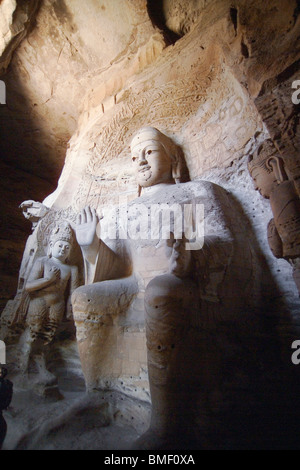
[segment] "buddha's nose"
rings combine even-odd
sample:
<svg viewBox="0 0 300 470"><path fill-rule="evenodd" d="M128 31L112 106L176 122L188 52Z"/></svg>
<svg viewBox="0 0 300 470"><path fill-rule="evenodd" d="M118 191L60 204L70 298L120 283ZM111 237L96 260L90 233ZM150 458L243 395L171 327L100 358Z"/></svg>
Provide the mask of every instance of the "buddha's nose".
<svg viewBox="0 0 300 470"><path fill-rule="evenodd" d="M139 165L141 165L141 166L147 163L147 159L146 161L144 152L141 152L139 156Z"/></svg>

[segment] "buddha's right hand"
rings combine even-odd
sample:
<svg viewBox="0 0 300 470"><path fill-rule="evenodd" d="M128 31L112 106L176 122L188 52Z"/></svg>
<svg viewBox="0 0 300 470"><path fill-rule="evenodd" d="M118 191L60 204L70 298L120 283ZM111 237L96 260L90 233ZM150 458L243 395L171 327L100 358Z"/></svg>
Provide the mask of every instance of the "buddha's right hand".
<svg viewBox="0 0 300 470"><path fill-rule="evenodd" d="M80 213L77 217L76 222L74 226L77 241L80 246L83 247L91 246L95 241L96 235L96 229L98 221L98 217L94 208L87 206Z"/></svg>
<svg viewBox="0 0 300 470"><path fill-rule="evenodd" d="M61 272L59 268L53 266L53 267L50 268L50 278L49 280L53 282L60 280L61 274Z"/></svg>

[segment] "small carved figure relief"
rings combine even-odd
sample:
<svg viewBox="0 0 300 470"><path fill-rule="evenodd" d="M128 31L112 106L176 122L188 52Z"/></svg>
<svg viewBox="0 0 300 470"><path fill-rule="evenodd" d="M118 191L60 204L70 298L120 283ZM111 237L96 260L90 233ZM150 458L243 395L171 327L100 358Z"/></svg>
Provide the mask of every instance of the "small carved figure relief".
<svg viewBox="0 0 300 470"><path fill-rule="evenodd" d="M270 220L267 230L269 246L274 256L278 258L283 258L290 262L293 267L293 275L297 288L300 294L300 273L299 269L300 245L300 199L295 182L288 177L284 162L280 156L271 139L269 139L262 143L253 155L249 159L248 166L250 174L254 180L255 187L263 197L269 199L274 218Z"/></svg>
<svg viewBox="0 0 300 470"><path fill-rule="evenodd" d="M67 318L71 313L71 308L70 297L72 293L78 286L78 270L77 266L71 266L66 263L71 250L73 242L72 230L69 224L64 226L60 225L55 228L52 233L49 242L49 255L36 260L25 286L26 291L30 294L30 302L27 315L26 323L30 327L32 338L41 338L46 345L52 340L66 310Z"/></svg>
<svg viewBox="0 0 300 470"><path fill-rule="evenodd" d="M68 257L71 251L73 243L73 235L71 226L68 224L60 224L55 227L49 239L49 252L47 256L38 258L35 262L25 285L25 289L29 295L29 302L25 325L26 329L23 339L26 338L23 346L22 371L27 371L29 358L34 346L35 351L51 343L59 326L63 319L65 312L67 319L71 314L71 307L70 298L72 293L78 286L78 270L77 266L72 266L68 264Z"/></svg>

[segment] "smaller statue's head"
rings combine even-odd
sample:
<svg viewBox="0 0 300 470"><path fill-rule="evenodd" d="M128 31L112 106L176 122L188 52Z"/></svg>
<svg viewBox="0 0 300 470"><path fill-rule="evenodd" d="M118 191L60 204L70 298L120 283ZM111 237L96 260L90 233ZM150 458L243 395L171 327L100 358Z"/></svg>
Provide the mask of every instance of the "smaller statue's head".
<svg viewBox="0 0 300 470"><path fill-rule="evenodd" d="M63 225L57 225L53 230L50 236L49 243L49 256L54 258L62 262L66 262L71 250L73 242L73 234L71 226L68 224Z"/></svg>
<svg viewBox="0 0 300 470"><path fill-rule="evenodd" d="M270 197L271 193L276 186L282 182L288 179L284 169L283 161L270 138L262 143L254 153L253 155L250 155L248 163L248 168L255 185L255 189L259 191L262 196L266 198Z"/></svg>
<svg viewBox="0 0 300 470"><path fill-rule="evenodd" d="M7 368L3 367L5 366L0 365L0 378L5 378L7 374L8 370L7 372Z"/></svg>
<svg viewBox="0 0 300 470"><path fill-rule="evenodd" d="M149 187L161 183L177 183L182 182L182 178L187 181L185 173L187 172L181 149L168 137L153 127L143 127L134 136L131 143L131 155L137 182L140 187Z"/></svg>

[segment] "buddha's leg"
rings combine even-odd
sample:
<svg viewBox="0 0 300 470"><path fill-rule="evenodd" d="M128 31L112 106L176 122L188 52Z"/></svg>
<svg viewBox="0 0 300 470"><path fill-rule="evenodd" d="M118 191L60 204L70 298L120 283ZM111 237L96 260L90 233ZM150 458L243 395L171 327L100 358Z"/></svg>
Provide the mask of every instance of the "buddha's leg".
<svg viewBox="0 0 300 470"><path fill-rule="evenodd" d="M87 390L97 387L108 387L112 384L109 382L118 376L116 354L118 351L118 337L119 331L118 320L121 315L124 316L139 289L133 277L116 280L104 281L97 283L80 287L72 294L72 303L79 353L86 384Z"/></svg>
<svg viewBox="0 0 300 470"><path fill-rule="evenodd" d="M65 301L53 302L53 299L50 299L50 305L47 305L46 314L45 314L43 323L38 334L38 338L33 344L31 352L31 362L35 364L35 369L39 376L39 381L37 382L36 391L43 396L50 395L54 396L54 392L57 397L60 396L57 385L57 377L48 370L48 356L51 350L51 344L57 331L58 327L62 320L65 310Z"/></svg>
<svg viewBox="0 0 300 470"><path fill-rule="evenodd" d="M47 306L45 301L43 297L38 297L31 300L29 305L28 310L26 321L26 328L20 339L20 368L23 373L27 373L28 371L29 362L30 358L33 348L37 348L41 345L43 341L41 337L42 333L44 319L47 314Z"/></svg>
<svg viewBox="0 0 300 470"><path fill-rule="evenodd" d="M48 308L47 310L47 305L43 297L39 297L37 298L33 298L30 302L27 315L26 322L27 326L29 326L31 336L33 341L38 338L42 330L44 320L47 314Z"/></svg>
<svg viewBox="0 0 300 470"><path fill-rule="evenodd" d="M155 278L148 284L145 295L146 328L148 363L148 368L152 405L152 412L150 429L140 440L141 448L187 448L186 445L193 445L191 436L193 416L193 409L196 391L193 385L195 381L192 363L195 359L191 352L194 348L192 344L193 340L193 333L191 317L197 314L199 308L197 287L191 279L180 279L173 275L163 275ZM184 443L185 437L190 444Z"/></svg>
<svg viewBox="0 0 300 470"><path fill-rule="evenodd" d="M65 309L65 302L57 302L52 304L49 308L49 310L46 321L44 322L43 329L44 344L49 344L53 339L57 330L59 325L62 321Z"/></svg>

